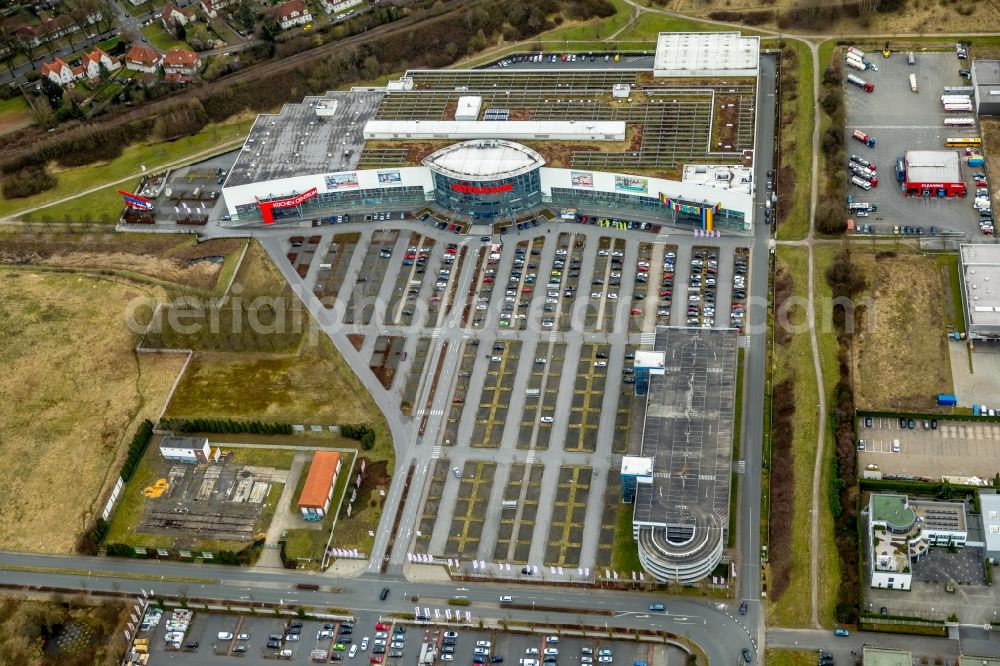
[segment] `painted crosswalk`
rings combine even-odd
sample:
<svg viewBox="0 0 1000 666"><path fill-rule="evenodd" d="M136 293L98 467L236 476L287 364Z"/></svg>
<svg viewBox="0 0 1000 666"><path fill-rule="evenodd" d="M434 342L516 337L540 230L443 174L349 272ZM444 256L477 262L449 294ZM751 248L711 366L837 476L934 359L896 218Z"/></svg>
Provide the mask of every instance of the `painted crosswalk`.
<svg viewBox="0 0 1000 666"><path fill-rule="evenodd" d="M645 345L650 345L654 344L655 338L655 332L650 332L646 333L641 333L640 344Z"/></svg>
<svg viewBox="0 0 1000 666"><path fill-rule="evenodd" d="M531 449L528 453L526 459L526 465L533 465L536 457L536 449Z"/></svg>
<svg viewBox="0 0 1000 666"><path fill-rule="evenodd" d="M431 334L431 338L434 339L438 338L440 336L442 329L442 327L437 327L435 328L434 328Z"/></svg>
<svg viewBox="0 0 1000 666"><path fill-rule="evenodd" d="M437 445L433 447L431 458L434 460L436 460L442 457L442 451L443 447L441 445Z"/></svg>
<svg viewBox="0 0 1000 666"><path fill-rule="evenodd" d="M745 473L746 469L746 460L737 460L736 463L736 470L735 468L736 473L741 474Z"/></svg>

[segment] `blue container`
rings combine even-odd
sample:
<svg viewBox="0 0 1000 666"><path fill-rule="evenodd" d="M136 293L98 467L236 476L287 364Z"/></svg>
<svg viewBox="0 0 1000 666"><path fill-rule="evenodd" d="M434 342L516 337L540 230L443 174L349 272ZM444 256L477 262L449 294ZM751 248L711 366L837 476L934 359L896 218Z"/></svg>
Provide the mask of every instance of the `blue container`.
<svg viewBox="0 0 1000 666"><path fill-rule="evenodd" d="M974 404L973 407L973 415L976 416L980 416L980 407L978 404Z"/></svg>
<svg viewBox="0 0 1000 666"><path fill-rule="evenodd" d="M937 397L937 404L941 406L957 406L957 396L952 394L939 394Z"/></svg>

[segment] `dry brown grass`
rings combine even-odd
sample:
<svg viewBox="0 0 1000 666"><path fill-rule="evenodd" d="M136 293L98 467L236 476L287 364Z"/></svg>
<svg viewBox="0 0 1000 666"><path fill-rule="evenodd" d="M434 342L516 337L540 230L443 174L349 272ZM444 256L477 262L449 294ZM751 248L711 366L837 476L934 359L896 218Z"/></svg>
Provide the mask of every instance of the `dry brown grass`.
<svg viewBox="0 0 1000 666"><path fill-rule="evenodd" d="M811 33L840 34L865 32L892 33L914 32L928 34L940 33L981 32L988 26L1000 25L1000 5L994 2L981 2L974 0L909 0L900 11L889 13L875 13L859 18L845 18L823 25L820 29L806 31ZM714 11L752 12L773 10L778 15L793 7L809 4L798 0L727 0L723 3L700 0L673 0L668 3L668 8L695 17L707 17ZM822 6L853 3L826 2L826 0L813 0L812 4ZM772 21L760 26L774 29L777 25ZM797 33L793 26L788 29Z"/></svg>
<svg viewBox="0 0 1000 666"><path fill-rule="evenodd" d="M199 244L189 237L180 237L172 235L102 234L0 235L0 263L86 269L126 271L194 288L209 290L215 286L223 265L197 260L209 256L227 256L240 250L243 241L234 239L209 241Z"/></svg>
<svg viewBox="0 0 1000 666"><path fill-rule="evenodd" d="M0 469L0 541L5 549L69 553L79 532L98 506L100 496L115 474L125 449L139 421L157 416L184 359L178 355L133 355L133 337L125 326L124 314L129 300L155 292L104 279L77 275L41 274L11 270L0 272L0 362L5 370L0 377L0 447L5 463Z"/></svg>
<svg viewBox="0 0 1000 666"><path fill-rule="evenodd" d="M874 301L874 321L870 323L871 312L859 318L854 357L855 401L858 409L927 411L936 409L935 394L952 392L952 383L946 333L944 304L949 285L933 258L915 254L877 257L869 253L853 253L854 263L863 271L869 287L868 294Z"/></svg>
<svg viewBox="0 0 1000 666"><path fill-rule="evenodd" d="M980 118L982 137L984 144L983 149L987 164L987 174L1000 174L1000 119L992 118ZM994 210L1000 209L1000 188L993 187L991 191L992 201Z"/></svg>

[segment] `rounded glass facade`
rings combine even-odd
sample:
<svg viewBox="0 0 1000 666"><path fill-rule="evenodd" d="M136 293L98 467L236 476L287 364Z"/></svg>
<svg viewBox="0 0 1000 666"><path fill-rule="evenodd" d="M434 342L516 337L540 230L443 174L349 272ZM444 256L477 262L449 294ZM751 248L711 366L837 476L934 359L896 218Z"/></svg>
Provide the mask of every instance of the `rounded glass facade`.
<svg viewBox="0 0 1000 666"><path fill-rule="evenodd" d="M513 218L522 210L541 204L540 174L538 167L514 177L495 180L483 180L471 181L455 178L434 172L434 195L436 203L443 208L459 215L469 216L474 221L491 222L498 218Z"/></svg>

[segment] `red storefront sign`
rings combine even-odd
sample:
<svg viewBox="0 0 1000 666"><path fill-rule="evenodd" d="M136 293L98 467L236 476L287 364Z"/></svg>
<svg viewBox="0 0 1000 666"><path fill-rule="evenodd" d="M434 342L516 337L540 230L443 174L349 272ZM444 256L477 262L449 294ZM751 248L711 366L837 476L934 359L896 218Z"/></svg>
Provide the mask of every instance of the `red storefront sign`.
<svg viewBox="0 0 1000 666"><path fill-rule="evenodd" d="M467 194L494 194L512 191L513 185L509 183L493 186L478 186L459 183L453 183L449 186L455 191Z"/></svg>
<svg viewBox="0 0 1000 666"><path fill-rule="evenodd" d="M256 200L265 224L270 224L274 223L273 210L276 209L293 208L316 196L319 192L315 187L305 192L288 198L265 201Z"/></svg>

